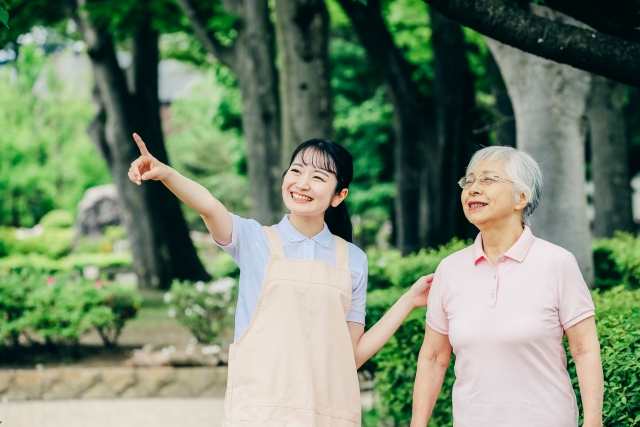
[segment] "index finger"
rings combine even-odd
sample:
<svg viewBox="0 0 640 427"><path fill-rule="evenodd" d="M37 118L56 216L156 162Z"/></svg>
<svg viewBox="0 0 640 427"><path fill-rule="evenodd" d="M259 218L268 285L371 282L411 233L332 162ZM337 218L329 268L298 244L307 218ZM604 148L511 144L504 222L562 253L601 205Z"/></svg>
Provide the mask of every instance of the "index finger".
<svg viewBox="0 0 640 427"><path fill-rule="evenodd" d="M142 155L150 155L150 154L147 149L145 144L141 138L137 133L133 133L133 137Z"/></svg>

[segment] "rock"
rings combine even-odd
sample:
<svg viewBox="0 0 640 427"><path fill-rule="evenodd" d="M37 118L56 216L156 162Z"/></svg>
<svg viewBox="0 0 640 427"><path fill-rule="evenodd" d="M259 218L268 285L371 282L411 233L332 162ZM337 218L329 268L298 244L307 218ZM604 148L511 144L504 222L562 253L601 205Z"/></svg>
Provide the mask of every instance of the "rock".
<svg viewBox="0 0 640 427"><path fill-rule="evenodd" d="M83 198L78 205L77 226L80 235L95 237L103 235L105 227L123 224L121 208L119 198L115 184L110 184L93 187L86 190Z"/></svg>

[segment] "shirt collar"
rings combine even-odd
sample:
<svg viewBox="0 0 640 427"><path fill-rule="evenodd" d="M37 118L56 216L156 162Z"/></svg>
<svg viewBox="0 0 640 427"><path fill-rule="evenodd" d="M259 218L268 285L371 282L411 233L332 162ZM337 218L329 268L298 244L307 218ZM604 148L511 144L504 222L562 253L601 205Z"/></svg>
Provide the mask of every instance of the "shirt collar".
<svg viewBox="0 0 640 427"><path fill-rule="evenodd" d="M529 250L531 245L535 239L535 237L528 226L525 226L522 234L516 242L504 255L505 256L522 263ZM473 245L473 257L474 265L481 258L486 258L488 259L483 249L481 233L479 233Z"/></svg>
<svg viewBox="0 0 640 427"><path fill-rule="evenodd" d="M285 215L278 225L278 228L283 236L290 242L293 243L303 241L308 238L305 236L292 225L289 220L289 215ZM310 239L325 247L328 247L333 239L333 236L325 222L323 229L317 234Z"/></svg>

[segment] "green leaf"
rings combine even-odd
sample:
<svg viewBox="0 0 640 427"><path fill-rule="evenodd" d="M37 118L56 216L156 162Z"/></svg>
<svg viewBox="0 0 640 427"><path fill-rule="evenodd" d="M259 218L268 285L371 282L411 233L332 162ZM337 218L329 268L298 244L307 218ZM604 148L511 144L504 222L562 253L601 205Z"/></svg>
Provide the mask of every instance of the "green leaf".
<svg viewBox="0 0 640 427"><path fill-rule="evenodd" d="M6 26L8 29L9 27L8 25L9 13L4 10L5 9L0 8L0 22Z"/></svg>

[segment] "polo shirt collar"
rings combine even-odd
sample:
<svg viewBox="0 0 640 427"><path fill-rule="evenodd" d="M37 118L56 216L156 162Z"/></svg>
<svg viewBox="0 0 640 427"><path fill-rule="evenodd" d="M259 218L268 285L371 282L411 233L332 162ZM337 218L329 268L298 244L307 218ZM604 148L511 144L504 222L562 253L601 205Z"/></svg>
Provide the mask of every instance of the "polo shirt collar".
<svg viewBox="0 0 640 427"><path fill-rule="evenodd" d="M285 239L292 243L300 242L308 239L294 227L290 222L289 215L285 215L278 225L278 228ZM317 234L310 239L325 247L328 247L333 239L333 236L325 222L323 229Z"/></svg>
<svg viewBox="0 0 640 427"><path fill-rule="evenodd" d="M526 256L535 238L528 226L525 226L522 234L516 242L504 255L505 256L517 261L522 262ZM488 259L483 249L481 232L479 233L473 245L473 257L474 265L481 258L486 258Z"/></svg>

